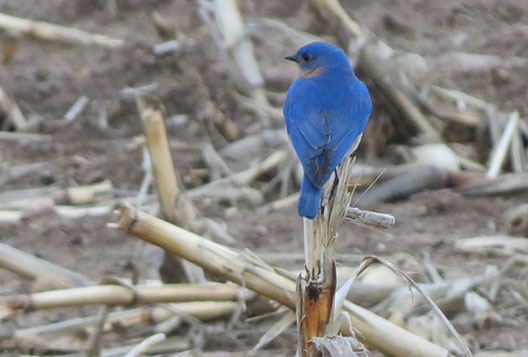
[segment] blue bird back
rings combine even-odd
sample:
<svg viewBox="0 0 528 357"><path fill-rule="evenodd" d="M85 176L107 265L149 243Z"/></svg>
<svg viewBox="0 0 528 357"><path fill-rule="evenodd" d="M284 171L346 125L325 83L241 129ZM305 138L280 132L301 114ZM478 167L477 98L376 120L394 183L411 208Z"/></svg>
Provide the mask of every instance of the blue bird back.
<svg viewBox="0 0 528 357"><path fill-rule="evenodd" d="M283 109L287 131L304 170L304 174L298 206L298 215L312 219L317 215L322 188L358 136L362 133L371 111L371 101L366 86L355 76L344 52L335 46L317 41L301 48L295 56L286 57L299 63L302 76L295 80L288 90Z"/></svg>

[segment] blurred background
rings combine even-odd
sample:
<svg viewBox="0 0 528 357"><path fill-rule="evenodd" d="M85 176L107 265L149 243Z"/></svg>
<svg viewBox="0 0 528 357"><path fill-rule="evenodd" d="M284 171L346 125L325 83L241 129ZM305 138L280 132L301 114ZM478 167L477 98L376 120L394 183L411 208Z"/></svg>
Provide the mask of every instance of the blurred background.
<svg viewBox="0 0 528 357"><path fill-rule="evenodd" d="M500 351L521 357L528 349L528 159L528 57L528 3L524 0L368 1L362 0L328 1L275 0L213 1L153 0L0 0L0 243L83 275L81 286L109 276L177 282L204 279L181 262L168 261L162 253L106 225L115 220L112 210L120 201L154 214L168 215L159 209L142 120L146 110L157 110L163 117L178 183L192 204L192 218L201 223L190 229L226 245L253 250L269 264L296 271L303 268L302 225L295 208L301 170L285 136L281 107L288 87L297 75L297 66L283 59L305 44L318 39L336 44L347 52L359 78L368 85L374 105L354 166L357 189L353 202L357 207L395 215L397 225L389 231L344 223L337 242L341 266L353 272L365 254L376 254L389 260L422 284L439 288L431 292L474 352ZM217 351L249 351L274 321L249 322L241 311L206 324L183 322L169 330L183 341L180 350ZM452 346L447 333L435 334L437 324L419 302L407 304L395 295L404 284L387 270L364 275L365 282L384 290L368 297L351 294L350 299L440 345ZM6 321L6 338L0 337L0 350L8 354L28 353L38 347L13 342L13 331L97 314L97 309L92 306L21 314ZM18 275L10 262L0 260L0 294L10 296L65 287L31 273ZM148 335L151 325L113 331L102 337L101 349L122 346ZM89 335L63 333L50 344L34 342L48 352L86 347ZM264 348L272 355L294 355L295 327L291 327ZM190 225L179 212L171 220L183 226Z"/></svg>

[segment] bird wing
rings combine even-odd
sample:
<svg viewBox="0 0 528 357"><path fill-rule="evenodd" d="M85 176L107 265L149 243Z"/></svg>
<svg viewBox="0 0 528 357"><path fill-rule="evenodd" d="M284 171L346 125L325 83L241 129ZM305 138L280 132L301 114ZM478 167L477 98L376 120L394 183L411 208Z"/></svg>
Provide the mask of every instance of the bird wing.
<svg viewBox="0 0 528 357"><path fill-rule="evenodd" d="M363 131L371 111L371 101L367 91L353 91L350 100L344 105L345 110L336 110L328 112L330 135L330 139L322 154L321 172L325 174L320 178L323 183L327 181L335 168L342 160L356 139Z"/></svg>
<svg viewBox="0 0 528 357"><path fill-rule="evenodd" d="M356 138L363 130L371 110L371 103L366 86L356 79L338 95L330 99L333 105L331 109L319 108L312 104L318 102L318 98L313 98L307 86L295 82L289 90L284 106L284 112L287 131L303 167L305 173L313 184L320 188L328 180L336 166L340 163L346 153Z"/></svg>
<svg viewBox="0 0 528 357"><path fill-rule="evenodd" d="M328 145L333 148L338 148L343 145L351 144L358 135L363 131L371 111L371 101L365 86L358 81L359 86L354 86L344 101L343 105L339 109L331 110L328 114L329 119L330 139Z"/></svg>
<svg viewBox="0 0 528 357"><path fill-rule="evenodd" d="M330 139L330 126L323 113L310 105L309 96L304 95L302 86L294 84L289 91L283 108L285 119L286 129L290 137L293 146L300 160L305 172L310 179L320 176L322 167L322 154Z"/></svg>

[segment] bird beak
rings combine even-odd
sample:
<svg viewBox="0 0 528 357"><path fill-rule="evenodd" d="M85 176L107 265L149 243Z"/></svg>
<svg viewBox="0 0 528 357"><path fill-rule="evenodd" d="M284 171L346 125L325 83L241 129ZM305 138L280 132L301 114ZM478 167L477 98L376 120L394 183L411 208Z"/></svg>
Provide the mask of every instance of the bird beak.
<svg viewBox="0 0 528 357"><path fill-rule="evenodd" d="M286 56L285 59L288 60L295 61L293 62L299 63L298 58L297 60L297 56L293 55L289 56Z"/></svg>

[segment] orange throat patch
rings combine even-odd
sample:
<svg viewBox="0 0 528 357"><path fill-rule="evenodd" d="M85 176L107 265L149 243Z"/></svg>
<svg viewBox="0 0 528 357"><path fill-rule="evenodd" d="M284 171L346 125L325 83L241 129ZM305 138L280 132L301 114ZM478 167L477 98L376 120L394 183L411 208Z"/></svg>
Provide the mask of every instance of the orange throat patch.
<svg viewBox="0 0 528 357"><path fill-rule="evenodd" d="M301 71L300 76L300 77L305 78L311 78L316 76L319 75L322 69L321 67L317 67L309 71L304 71L306 72Z"/></svg>

